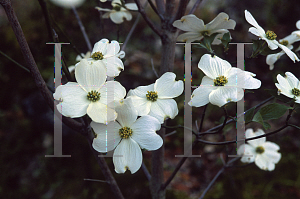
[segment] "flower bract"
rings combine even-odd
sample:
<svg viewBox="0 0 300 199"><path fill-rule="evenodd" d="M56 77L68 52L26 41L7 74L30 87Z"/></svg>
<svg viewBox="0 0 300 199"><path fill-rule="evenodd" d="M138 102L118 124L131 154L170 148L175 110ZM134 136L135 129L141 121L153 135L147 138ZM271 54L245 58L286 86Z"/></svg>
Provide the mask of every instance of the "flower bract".
<svg viewBox="0 0 300 199"><path fill-rule="evenodd" d="M135 89L129 91L127 96L132 99L134 106L138 111L138 115L143 116L148 114L158 119L162 124L167 117L172 119L178 114L178 110L176 100L172 99L182 94L183 90L183 82L180 80L175 82L176 75L171 72L167 72L164 74L152 84L147 86L140 86Z"/></svg>
<svg viewBox="0 0 300 199"><path fill-rule="evenodd" d="M212 56L208 54L204 54L201 58L198 64L198 68L203 71L205 75L202 80L201 85L193 91L192 95L191 100L188 104L191 106L199 107L208 104L209 102L220 107L229 102L236 102L242 99L244 93L244 89L255 89L260 88L261 84L260 80L253 78L255 74L233 67L226 61L216 56Z"/></svg>
<svg viewBox="0 0 300 199"><path fill-rule="evenodd" d="M229 19L229 18L228 14L222 12L218 14L216 18L214 19L209 23L205 25L203 21L195 16L196 15L191 14L184 16L179 20L176 20L173 24L173 26L179 29L187 32L180 35L177 39L179 41L188 42L192 42L197 40L201 40L204 36L209 36L214 33L220 33L220 34L216 36L215 41L214 39L213 44L220 44L222 40L218 40L224 35L222 34L229 32L228 29L234 29L236 24L235 20Z"/></svg>
<svg viewBox="0 0 300 199"><path fill-rule="evenodd" d="M114 23L119 24L123 22L124 21L124 17L127 21L129 21L132 19L132 16L129 10L138 10L138 8L136 4L134 3L128 3L123 5L121 1L122 0L113 0L111 4L113 8L111 9L96 7L96 10L108 12L103 15L103 18L110 18Z"/></svg>
<svg viewBox="0 0 300 199"><path fill-rule="evenodd" d="M242 155L244 156L240 160L245 163L250 163L255 162L255 163L260 169L264 170L273 171L275 168L275 164L277 164L281 158L281 153L277 152L280 148L277 144L267 141L266 142L266 137L262 137L260 138L248 141L248 144L244 144L239 147L238 152L237 150L238 155ZM246 138L250 138L259 136L265 134L263 130L259 129L255 132L253 132L253 129L247 129L245 133L246 134Z"/></svg>
<svg viewBox="0 0 300 199"><path fill-rule="evenodd" d="M93 62L89 63L86 59L82 59L76 67L75 70L75 76L78 83L73 82L69 82L66 84L58 87L53 95L55 99L60 102L57 106L58 111L63 115L67 117L75 118L80 117L86 114L95 122L104 123L114 120L117 116L116 112L111 108L106 105L111 104L114 100L118 101L121 100L126 94L126 90L119 82L115 81L106 81L106 68L102 62Z"/></svg>
<svg viewBox="0 0 300 199"><path fill-rule="evenodd" d="M286 72L285 75L287 76L283 77L279 74L277 75L277 79L278 83L275 83L275 84L278 89L280 93L290 98L296 99L295 100L296 103L300 103L300 83L298 79L291 73L290 72Z"/></svg>
<svg viewBox="0 0 300 199"><path fill-rule="evenodd" d="M82 5L85 1L86 0L50 0L52 3L58 6L65 8L71 9L73 7L78 7Z"/></svg>
<svg viewBox="0 0 300 199"><path fill-rule="evenodd" d="M91 54L91 58L87 59L89 63L100 61L101 62L106 66L107 72L107 76L112 77L118 76L123 69L124 71L124 67L123 63L120 58L122 58L126 55L124 51L120 51L120 46L118 42L113 40L110 44L108 39L102 39L96 43L95 44Z"/></svg>
<svg viewBox="0 0 300 199"><path fill-rule="evenodd" d="M123 173L129 169L132 174L139 170L142 164L142 153L141 149L151 150L150 151L159 149L162 146L163 142L162 138L155 132L160 129L160 122L155 118L149 115L143 116L137 119L138 115L132 104L131 99L125 99L121 105L116 107L116 109L118 116L115 122L111 122L107 124L108 125L92 122L91 126L96 134L97 135L94 139L92 145L95 150L105 153L106 152L115 149L113 157L113 161L116 173Z"/></svg>
<svg viewBox="0 0 300 199"><path fill-rule="evenodd" d="M249 11L245 10L245 17L248 23L255 27L253 27L249 28L249 32L257 36L261 39L267 42L268 46L271 50L274 50L278 48L278 47L282 49L290 58L293 62L298 61L300 61L299 60L295 53L292 52L289 48L284 45L280 44L276 39L277 35L272 31L268 30L266 33L263 28L260 26L258 24Z"/></svg>

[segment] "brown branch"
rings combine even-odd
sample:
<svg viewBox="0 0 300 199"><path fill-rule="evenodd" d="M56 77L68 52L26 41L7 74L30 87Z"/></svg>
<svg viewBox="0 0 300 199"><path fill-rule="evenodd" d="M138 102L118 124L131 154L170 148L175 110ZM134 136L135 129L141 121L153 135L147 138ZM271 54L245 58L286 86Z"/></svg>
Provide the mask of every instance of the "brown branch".
<svg viewBox="0 0 300 199"><path fill-rule="evenodd" d="M160 18L162 21L164 19L163 15L159 13L154 4L152 1L153 0L148 0L149 3L151 7L154 11Z"/></svg>
<svg viewBox="0 0 300 199"><path fill-rule="evenodd" d="M10 0L0 0L0 4L3 6L16 37L18 42L20 46L21 51L23 55L27 65L28 70L29 69L32 76L36 85L53 112L54 108L54 99L51 92L49 91L45 82L42 77L36 64L25 37L21 27L12 6ZM63 117L63 121L65 124L73 129L77 129L77 131L81 131L83 126L84 125L70 118Z"/></svg>
<svg viewBox="0 0 300 199"><path fill-rule="evenodd" d="M96 152L92 146L93 138L94 140L94 135L90 128L88 128L88 132L86 136L87 139L89 143L89 145L97 161L106 180L110 187L112 192L114 195L116 199L124 199L124 197L121 192L121 191L110 170L103 156L97 156L100 155L97 151Z"/></svg>
<svg viewBox="0 0 300 199"><path fill-rule="evenodd" d="M197 0L197 1L192 8L188 14L193 14L196 10L200 4L203 0Z"/></svg>
<svg viewBox="0 0 300 199"><path fill-rule="evenodd" d="M164 0L156 0L156 4L159 14L161 14L161 15L165 13L165 7Z"/></svg>
<svg viewBox="0 0 300 199"><path fill-rule="evenodd" d="M178 8L177 12L175 16L175 18L174 16L170 22L172 23L176 20L180 19L185 13L187 5L189 0L181 0L179 5Z"/></svg>
<svg viewBox="0 0 300 199"><path fill-rule="evenodd" d="M136 5L137 4L139 11L143 17L144 19L152 30L159 36L163 36L162 35L160 31L153 23L148 17L146 13L139 0L135 0Z"/></svg>

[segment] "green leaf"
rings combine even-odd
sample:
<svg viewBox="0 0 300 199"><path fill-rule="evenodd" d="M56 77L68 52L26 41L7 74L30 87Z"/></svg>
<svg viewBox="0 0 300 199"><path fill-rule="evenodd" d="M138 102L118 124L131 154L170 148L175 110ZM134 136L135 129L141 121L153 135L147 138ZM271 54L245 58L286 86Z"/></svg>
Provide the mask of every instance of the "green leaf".
<svg viewBox="0 0 300 199"><path fill-rule="evenodd" d="M267 47L263 49L260 53L260 54L265 56L271 54L280 53L278 52L283 51L279 48L275 49L277 50L271 50L267 45Z"/></svg>
<svg viewBox="0 0 300 199"><path fill-rule="evenodd" d="M205 40L206 38L211 45L217 35L221 33L214 33L208 37L204 37Z"/></svg>
<svg viewBox="0 0 300 199"><path fill-rule="evenodd" d="M260 48L261 44L261 40L252 40L253 44L252 47L253 45L253 52L255 52L259 49L257 48Z"/></svg>
<svg viewBox="0 0 300 199"><path fill-rule="evenodd" d="M267 105L263 107L258 111L261 115L263 120L266 120L277 119L284 115L285 113L288 109L291 109L291 107L288 107L284 105L276 103L272 103L272 104Z"/></svg>
<svg viewBox="0 0 300 199"><path fill-rule="evenodd" d="M259 111L254 115L254 116L252 120L252 121L257 122L263 125L264 129L267 130L271 128L271 125L268 123L264 121L263 120L263 116L261 115Z"/></svg>
<svg viewBox="0 0 300 199"><path fill-rule="evenodd" d="M263 122L263 126L265 130L267 130L271 128L271 125L269 123L265 122Z"/></svg>
<svg viewBox="0 0 300 199"><path fill-rule="evenodd" d="M261 112L257 112L254 116L252 120L252 121L257 122L263 125L263 119L260 113Z"/></svg>

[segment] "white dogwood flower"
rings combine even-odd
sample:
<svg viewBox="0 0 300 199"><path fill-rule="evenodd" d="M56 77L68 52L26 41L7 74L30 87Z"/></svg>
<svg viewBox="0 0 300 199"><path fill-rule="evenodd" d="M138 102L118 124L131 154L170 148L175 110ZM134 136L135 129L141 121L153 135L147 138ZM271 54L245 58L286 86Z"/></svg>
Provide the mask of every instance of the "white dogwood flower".
<svg viewBox="0 0 300 199"><path fill-rule="evenodd" d="M292 34L280 40L279 41L280 44L284 45L291 50L292 48L293 50L293 45L291 45L295 42L300 41L300 37L294 34ZM267 55L266 60L266 62L269 66L271 71L272 70L274 69L274 65L277 60L283 55L286 53L283 51L281 51L281 52L273 54L271 54Z"/></svg>
<svg viewBox="0 0 300 199"><path fill-rule="evenodd" d="M148 114L158 119L162 124L167 117L173 119L178 113L178 109L176 101L172 99L182 94L183 90L183 82L180 80L175 82L176 75L171 72L165 72L160 78L156 80L156 82L150 85L146 86L140 86L135 89L128 91L128 95L132 100L134 105L138 112L138 115L143 116Z"/></svg>
<svg viewBox="0 0 300 199"><path fill-rule="evenodd" d="M205 36L209 36L214 33L220 33L214 40L213 44L220 44L221 42L222 41L217 38L222 38L223 34L229 32L228 29L234 29L236 24L235 20L230 19L229 21L229 16L225 13L222 12L217 15L215 19L214 19L209 23L205 25L204 24L203 20L199 19L195 15L191 14L184 16L179 20L174 21L173 26L179 29L185 31L189 31L186 33L184 33L180 35L177 39L178 41L189 42L187 43L192 42L196 40L200 40Z"/></svg>
<svg viewBox="0 0 300 199"><path fill-rule="evenodd" d="M249 28L249 32L250 32L255 35L267 42L268 46L271 50L274 50L278 48L278 47L282 49L290 58L293 62L298 61L300 61L299 60L295 53L292 52L289 48L284 45L281 44L276 40L277 36L274 32L269 30L266 33L264 30L261 26L260 27L249 11L245 10L245 17L248 23L255 27L253 27Z"/></svg>
<svg viewBox="0 0 300 199"><path fill-rule="evenodd" d="M223 60L216 56L212 56L209 54L204 54L201 58L198 64L198 68L203 71L206 76L203 77L201 84L198 88L194 90L191 97L191 100L188 104L191 106L199 107L208 104L209 102L220 107L229 102L236 102L242 99L244 93L244 89L255 89L260 88L261 84L260 80L253 78L255 74L233 67L225 60Z"/></svg>
<svg viewBox="0 0 300 199"><path fill-rule="evenodd" d="M82 5L85 1L86 0L50 0L52 3L58 6L65 8L71 9L73 7L78 7Z"/></svg>
<svg viewBox="0 0 300 199"><path fill-rule="evenodd" d="M267 141L266 142L266 137L261 137L263 138L260 138L248 141L247 140L248 144L244 144L239 147L238 152L237 150L238 155L244 155L241 159L242 162L246 163L250 163L255 162L255 163L260 169L264 170L273 171L275 168L275 164L277 164L281 158L281 153L277 152L280 148L277 144ZM247 129L245 133L246 134L246 138L250 138L259 136L265 134L263 130L259 129L255 132L253 132L253 129Z"/></svg>
<svg viewBox="0 0 300 199"><path fill-rule="evenodd" d="M111 77L118 76L121 71L125 69L123 63L120 58L122 58L126 55L124 51L120 51L120 46L118 42L113 40L110 44L108 39L102 39L96 43L95 44L91 54L91 58L88 58L89 63L94 62L100 61L105 64L107 71L107 76Z"/></svg>
<svg viewBox="0 0 300 199"><path fill-rule="evenodd" d="M287 76L283 77L279 74L277 75L277 79L278 83L275 83L275 84L278 89L280 93L290 98L294 98L296 103L300 103L300 83L298 79L290 72L286 72L285 75Z"/></svg>
<svg viewBox="0 0 300 199"><path fill-rule="evenodd" d="M63 115L67 117L75 118L80 117L86 114L95 122L105 123L112 120L116 119L117 115L115 111L106 105L111 103L115 100L119 101L119 100L123 99L126 94L126 90L119 82L115 81L106 81L106 70L103 62L93 62L89 63L86 59L82 59L76 67L75 72L75 76L78 83L72 82L68 82L67 84L58 86L54 94L53 93L54 99L61 101L57 106L58 111ZM108 98L109 89L114 97ZM109 115L108 112L114 113Z"/></svg>
<svg viewBox="0 0 300 199"><path fill-rule="evenodd" d="M128 21L132 20L132 16L129 10L138 10L137 4L133 3L122 4L121 0L113 0L111 4L113 8L112 9L108 9L104 8L96 7L97 10L107 12L101 17L106 18L110 18L114 23L118 24L122 23L124 18Z"/></svg>
<svg viewBox="0 0 300 199"><path fill-rule="evenodd" d="M132 103L130 99L124 99L123 104L115 108L118 114L116 122L112 122L108 123L108 125L92 122L91 126L96 134L97 135L94 139L92 145L95 150L104 153L111 150L115 149L113 159L114 166L117 173L123 173L128 169L132 174L139 170L142 164L142 153L141 149L145 149L150 151L159 149L162 146L163 142L162 138L155 132L161 128L160 123L157 119L149 115L143 116L137 119L138 113L133 107Z"/></svg>

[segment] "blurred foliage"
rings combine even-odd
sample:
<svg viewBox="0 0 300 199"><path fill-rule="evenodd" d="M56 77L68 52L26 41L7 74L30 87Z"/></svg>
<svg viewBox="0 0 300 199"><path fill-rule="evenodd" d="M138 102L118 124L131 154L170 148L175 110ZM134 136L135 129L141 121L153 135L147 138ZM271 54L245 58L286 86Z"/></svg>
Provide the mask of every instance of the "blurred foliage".
<svg viewBox="0 0 300 199"><path fill-rule="evenodd" d="M0 54L0 151L0 168L1 172L0 185L0 198L67 198L111 198L112 194L107 183L88 181L83 179L104 179L87 142L77 133L63 126L63 154L72 155L72 158L45 158L45 155L53 154L53 114L44 102L33 81L31 75L4 57ZM277 134L267 138L281 147L282 158L273 172L262 171L253 164L245 166L238 162L239 167L229 168L220 176L205 198L250 198L300 198L300 142L297 130L289 128ZM300 18L300 8L298 0L259 0L255 1L221 0L203 1L203 5L194 13L206 23L210 21L220 12L225 12L238 23L235 30L231 32L232 42L250 42L256 37L248 33L249 25L244 18L244 9L250 11L260 25L275 32L280 40L296 29L295 24ZM167 198L178 199L198 198L210 181L222 166L219 154L236 154L236 145L220 146L211 146L198 144L192 153L196 155L201 154L201 158L190 158L183 166L167 189ZM116 78L128 91L138 86L152 84L156 79L151 66L152 57L155 69L159 72L161 44L158 37L152 32L143 19L141 19L126 49L125 70ZM45 45L50 42L42 11L38 2L29 0L19 1L13 0L13 5L33 55L44 79L53 87L53 72L54 60L53 45ZM109 7L111 2L101 3L96 0L89 0L77 9L92 44L103 38L116 41L119 30L119 43L124 41L137 15L133 12L133 20L119 25L114 24L108 19L102 19L95 6ZM275 89L276 76L289 71L299 77L300 71L300 63L293 64L287 56L283 56L275 65L274 71L270 71L263 55L245 62L245 70L255 73L262 82L263 88L245 94L245 111L272 95L263 89ZM62 45L62 51L68 65L74 65L77 53L71 46L75 45L83 54L88 51L75 17L72 11L55 6L46 0L50 14L57 24L53 24L60 42L69 42L68 37L72 40L72 45ZM106 158L107 162L126 198L150 198L149 184L141 168L134 176L128 173L121 175L115 173L111 158ZM1 6L0 11L0 50L21 64L26 65L12 30ZM179 160L175 155L183 154L183 128L178 128L176 133L166 138L165 178L169 177ZM208 104L202 131L222 123L224 119L224 112L216 106ZM199 85L204 74L197 68L201 55L207 52L192 45L192 86ZM175 72L178 79L184 80L184 44L178 44L176 48ZM229 50L224 53L224 46L211 46L217 55L236 66L236 48L234 44L229 44ZM211 141L235 140L236 134L233 123L230 128L227 127L222 135L205 136L204 139ZM168 126L183 125L184 117L184 94L176 99L179 109L179 115L173 120L168 120ZM195 120L200 123L203 108L193 108L193 125L196 130ZM286 114L282 119L270 121L271 131L283 125ZM233 102L225 106L231 116L235 116L236 107ZM144 152L145 165L150 168L151 152ZM289 122L299 124L299 108ZM251 56L251 45L245 45L245 57ZM160 23L152 10L147 10L155 23ZM248 123L246 128L263 128L260 124ZM167 129L168 134L176 129ZM283 103L279 101L272 102Z"/></svg>

